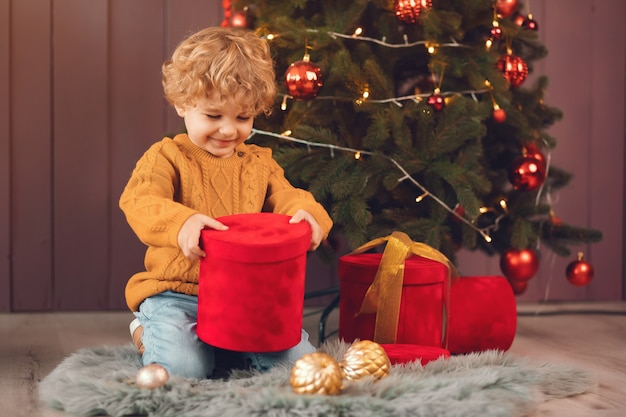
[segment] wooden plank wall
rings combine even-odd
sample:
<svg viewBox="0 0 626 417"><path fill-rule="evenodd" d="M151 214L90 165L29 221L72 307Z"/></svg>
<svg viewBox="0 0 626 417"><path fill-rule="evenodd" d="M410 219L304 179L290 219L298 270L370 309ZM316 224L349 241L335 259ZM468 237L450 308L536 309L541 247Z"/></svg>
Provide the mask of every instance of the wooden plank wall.
<svg viewBox="0 0 626 417"><path fill-rule="evenodd" d="M93 310L124 309L123 289L129 275L142 268L143 247L129 229L116 203L138 157L164 133L180 130L180 120L163 100L159 67L183 36L204 26L217 25L223 19L220 0L0 0L0 311ZM562 280L566 260L544 258L541 275L523 299L542 299L546 282L552 282L551 299L621 300L625 281L622 260L624 253L624 60L626 7L623 0L546 0L532 3L542 39L551 54L535 70L551 78L547 102L563 109L566 117L552 132L560 141L553 161L576 174L574 183L558 197L557 214L571 223L601 228L605 234L604 242L585 251L596 268L595 285L578 290ZM498 274L497 259L462 253L460 268L467 274ZM327 279L323 267L314 267L314 279ZM548 277L553 273L559 277L551 281Z"/></svg>
<svg viewBox="0 0 626 417"><path fill-rule="evenodd" d="M206 26L217 25L223 16L219 0L89 0L0 0L0 199L0 311L73 310L124 309L123 289L128 276L142 268L143 248L129 229L117 205L119 196L138 157L166 132L179 129L179 123L162 98L160 65L184 35Z"/></svg>
<svg viewBox="0 0 626 417"><path fill-rule="evenodd" d="M10 262L10 187L10 145L9 110L10 106L9 83L9 0L0 0L0 311L7 311L11 303L11 294L10 279L11 275Z"/></svg>

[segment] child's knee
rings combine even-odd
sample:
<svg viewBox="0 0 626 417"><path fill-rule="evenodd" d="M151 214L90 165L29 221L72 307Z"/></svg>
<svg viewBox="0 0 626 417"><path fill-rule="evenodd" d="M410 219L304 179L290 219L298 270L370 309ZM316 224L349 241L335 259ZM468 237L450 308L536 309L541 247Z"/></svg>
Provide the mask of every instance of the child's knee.
<svg viewBox="0 0 626 417"><path fill-rule="evenodd" d="M214 353L211 347L207 346L203 346L198 349L189 348L187 349L180 349L176 352L169 352L169 354L151 354L154 352L145 352L143 358L143 364L146 365L150 363L157 363L163 366L171 376L180 376L189 378L204 379L210 377L213 373L215 369L215 364Z"/></svg>

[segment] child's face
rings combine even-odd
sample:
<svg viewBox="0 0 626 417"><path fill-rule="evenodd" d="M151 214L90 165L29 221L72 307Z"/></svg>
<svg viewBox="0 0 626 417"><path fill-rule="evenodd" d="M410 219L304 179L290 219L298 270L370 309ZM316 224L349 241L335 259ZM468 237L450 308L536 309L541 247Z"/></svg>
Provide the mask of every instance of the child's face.
<svg viewBox="0 0 626 417"><path fill-rule="evenodd" d="M226 158L233 155L235 148L249 137L253 124L254 116L243 112L233 98L229 98L223 105L216 99L207 98L199 101L192 106L176 107L178 115L184 118L188 135L192 143L219 158Z"/></svg>

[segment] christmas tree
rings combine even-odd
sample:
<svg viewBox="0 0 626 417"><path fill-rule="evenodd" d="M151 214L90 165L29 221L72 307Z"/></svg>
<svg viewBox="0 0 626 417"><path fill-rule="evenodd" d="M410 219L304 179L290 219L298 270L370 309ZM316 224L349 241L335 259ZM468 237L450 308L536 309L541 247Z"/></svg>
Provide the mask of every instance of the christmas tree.
<svg viewBox="0 0 626 417"><path fill-rule="evenodd" d="M538 76L532 84L526 78L533 69L533 62L546 56L547 50L537 39L538 24L517 0L357 0L346 2L323 0L239 0L229 7L224 24L249 28L268 40L276 58L278 82L283 91L270 118L257 120L252 141L274 148L276 158L294 185L310 190L329 211L336 224L333 232L345 236L351 248L395 230L406 232L411 238L440 250L453 261L459 247L501 255L503 271L509 279L525 281L537 271L536 247L540 244L561 256L568 256L573 245L600 241L601 232L566 224L555 216L550 204L550 194L567 185L571 175L550 164L550 155L557 145L546 129L561 118L561 112L543 101L548 79Z"/></svg>

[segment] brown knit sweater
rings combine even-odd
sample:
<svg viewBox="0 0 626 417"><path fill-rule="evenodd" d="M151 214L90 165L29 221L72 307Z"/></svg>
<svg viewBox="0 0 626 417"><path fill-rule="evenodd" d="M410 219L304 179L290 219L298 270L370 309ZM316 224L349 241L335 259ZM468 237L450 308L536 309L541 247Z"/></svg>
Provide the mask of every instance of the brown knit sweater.
<svg viewBox="0 0 626 417"><path fill-rule="evenodd" d="M145 270L132 276L126 286L126 301L131 311L137 311L142 301L152 295L168 290L194 295L198 294L199 261L192 262L184 256L177 243L178 233L185 221L193 214L200 213L216 218L225 215L266 211L290 215L301 209L308 211L316 220L327 235L332 226L332 221L325 210L309 192L294 188L285 177L282 169L272 158L270 149L251 145L242 144L237 147L233 156L219 159L193 144L186 134L179 134L174 139L166 138L151 146L139 160L120 199L120 207L123 211L129 224L140 240L148 246L145 257Z"/></svg>

